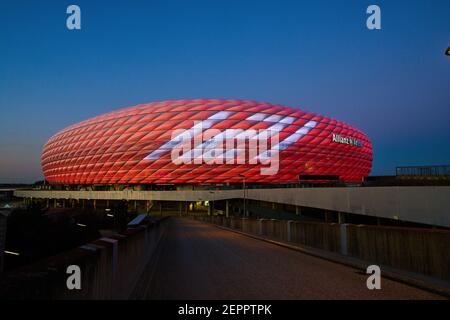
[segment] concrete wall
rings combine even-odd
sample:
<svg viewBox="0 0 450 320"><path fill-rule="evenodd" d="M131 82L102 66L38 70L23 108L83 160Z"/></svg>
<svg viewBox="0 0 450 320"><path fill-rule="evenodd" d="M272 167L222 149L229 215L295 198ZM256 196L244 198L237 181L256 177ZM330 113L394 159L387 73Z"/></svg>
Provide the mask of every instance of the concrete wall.
<svg viewBox="0 0 450 320"><path fill-rule="evenodd" d="M248 199L330 210L406 221L441 226L450 227L450 186L426 186L424 187L359 187L337 188L294 188L272 189L247 189L247 195ZM16 190L14 196L26 198L75 199L146 200L179 201L193 201L206 200L213 201L243 198L243 190L202 190L194 191L190 190L172 191L54 191L34 190Z"/></svg>
<svg viewBox="0 0 450 320"><path fill-rule="evenodd" d="M370 263L390 266L400 269L445 279L450 281L450 231L423 229L385 227L328 223L299 222L269 219L262 219L232 218L205 216L196 216L195 219L228 227L271 239L322 249L359 258Z"/></svg>
<svg viewBox="0 0 450 320"><path fill-rule="evenodd" d="M357 214L408 221L413 222L450 227L450 187L431 187L366 187L344 188L312 188L290 189L274 189L248 190L248 198L256 200L289 204Z"/></svg>
<svg viewBox="0 0 450 320"><path fill-rule="evenodd" d="M221 200L233 198L238 198L242 196L242 190L223 190L217 191L203 190L159 191L136 191L132 190L114 191L67 191L45 190L16 190L14 193L15 196L21 198L33 198L66 199L86 199L91 200L95 199L112 200L153 200L176 201L190 201Z"/></svg>
<svg viewBox="0 0 450 320"><path fill-rule="evenodd" d="M362 226L349 225L347 238L348 248L348 254L362 259L366 261L374 261L401 269L409 270L424 274L435 276L450 280L450 232L439 230L427 230L403 228L384 227Z"/></svg>
<svg viewBox="0 0 450 320"><path fill-rule="evenodd" d="M141 227L105 238L99 239L93 242L72 250L19 269L5 275L0 281L0 299L126 299L130 296L145 266L154 252L163 234L166 220L162 219L145 227ZM81 290L68 290L66 284L67 277L66 270L69 265L78 265L81 270Z"/></svg>
<svg viewBox="0 0 450 320"><path fill-rule="evenodd" d="M340 252L341 246L341 230L340 225L336 224L321 223L297 222L291 222L291 240L289 241L299 244L318 248L334 252Z"/></svg>

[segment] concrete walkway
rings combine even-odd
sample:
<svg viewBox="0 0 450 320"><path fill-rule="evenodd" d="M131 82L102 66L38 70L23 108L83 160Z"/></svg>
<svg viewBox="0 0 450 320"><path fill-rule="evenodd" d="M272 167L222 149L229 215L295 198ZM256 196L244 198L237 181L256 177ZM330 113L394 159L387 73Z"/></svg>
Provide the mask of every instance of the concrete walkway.
<svg viewBox="0 0 450 320"><path fill-rule="evenodd" d="M367 275L358 270L269 243L192 220L172 218L168 222L166 234L155 256L147 266L132 297L136 299L441 299L444 297L387 279L382 279L382 290L368 290L366 286Z"/></svg>

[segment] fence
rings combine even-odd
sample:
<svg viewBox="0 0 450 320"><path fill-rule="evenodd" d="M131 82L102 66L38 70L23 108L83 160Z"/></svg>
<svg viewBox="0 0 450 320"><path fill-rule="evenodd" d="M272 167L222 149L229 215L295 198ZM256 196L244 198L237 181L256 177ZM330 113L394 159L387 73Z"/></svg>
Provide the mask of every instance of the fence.
<svg viewBox="0 0 450 320"><path fill-rule="evenodd" d="M67 252L46 259L4 275L0 282L0 299L124 299L129 297L146 265L163 235L166 219L163 218L148 225L133 229L129 229L122 233L114 235L108 238L102 238ZM71 265L78 265L81 270L81 290L69 290L66 285L67 278L71 275L66 273L67 267Z"/></svg>
<svg viewBox="0 0 450 320"><path fill-rule="evenodd" d="M269 219L254 219L230 217L230 218L214 216L196 216L194 219L215 224L272 239L326 250L359 258L367 262L390 266L409 271L450 280L450 231L442 230L374 226L327 223L303 222Z"/></svg>

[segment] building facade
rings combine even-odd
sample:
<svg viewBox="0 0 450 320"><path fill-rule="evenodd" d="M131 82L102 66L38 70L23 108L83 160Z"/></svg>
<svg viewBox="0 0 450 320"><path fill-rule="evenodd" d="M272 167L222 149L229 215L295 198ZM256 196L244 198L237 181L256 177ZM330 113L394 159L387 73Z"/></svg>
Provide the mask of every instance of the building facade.
<svg viewBox="0 0 450 320"><path fill-rule="evenodd" d="M317 114L279 105L246 100L206 99L172 100L143 104L106 113L67 127L51 137L44 147L42 155L42 166L46 180L53 184L138 184L171 183L178 184L235 182L274 183L297 182L301 179L325 180L330 179L359 182L369 174L372 164L372 146L368 137L360 130L340 121Z"/></svg>

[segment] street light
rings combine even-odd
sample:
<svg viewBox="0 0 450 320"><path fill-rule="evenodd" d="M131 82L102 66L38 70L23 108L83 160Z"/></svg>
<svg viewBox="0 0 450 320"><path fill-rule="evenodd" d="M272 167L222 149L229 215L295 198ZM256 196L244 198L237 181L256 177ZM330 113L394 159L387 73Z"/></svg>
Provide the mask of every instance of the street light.
<svg viewBox="0 0 450 320"><path fill-rule="evenodd" d="M21 253L5 250L4 249L4 253L7 254L14 255L15 256L19 256L20 254Z"/></svg>
<svg viewBox="0 0 450 320"><path fill-rule="evenodd" d="M215 198L215 192L213 191L209 191L209 193L213 195L212 197L212 201L211 201L212 203L210 205L211 215L214 215L214 208L215 210L214 206L215 202L214 204Z"/></svg>
<svg viewBox="0 0 450 320"><path fill-rule="evenodd" d="M116 218L115 214L111 213L111 209L109 208L105 208L106 217L112 219L113 227L115 230L116 228ZM110 219L109 221L111 221Z"/></svg>
<svg viewBox="0 0 450 320"><path fill-rule="evenodd" d="M242 178L243 178L243 200L244 204L243 207L244 211L243 214L244 212L244 217L246 217L247 216L246 211L246 196L245 185L245 181L246 177L244 175L240 174L237 175Z"/></svg>
<svg viewBox="0 0 450 320"><path fill-rule="evenodd" d="M112 215L111 213L111 209L109 208L105 208L105 212L107 217L114 217L113 213Z"/></svg>

